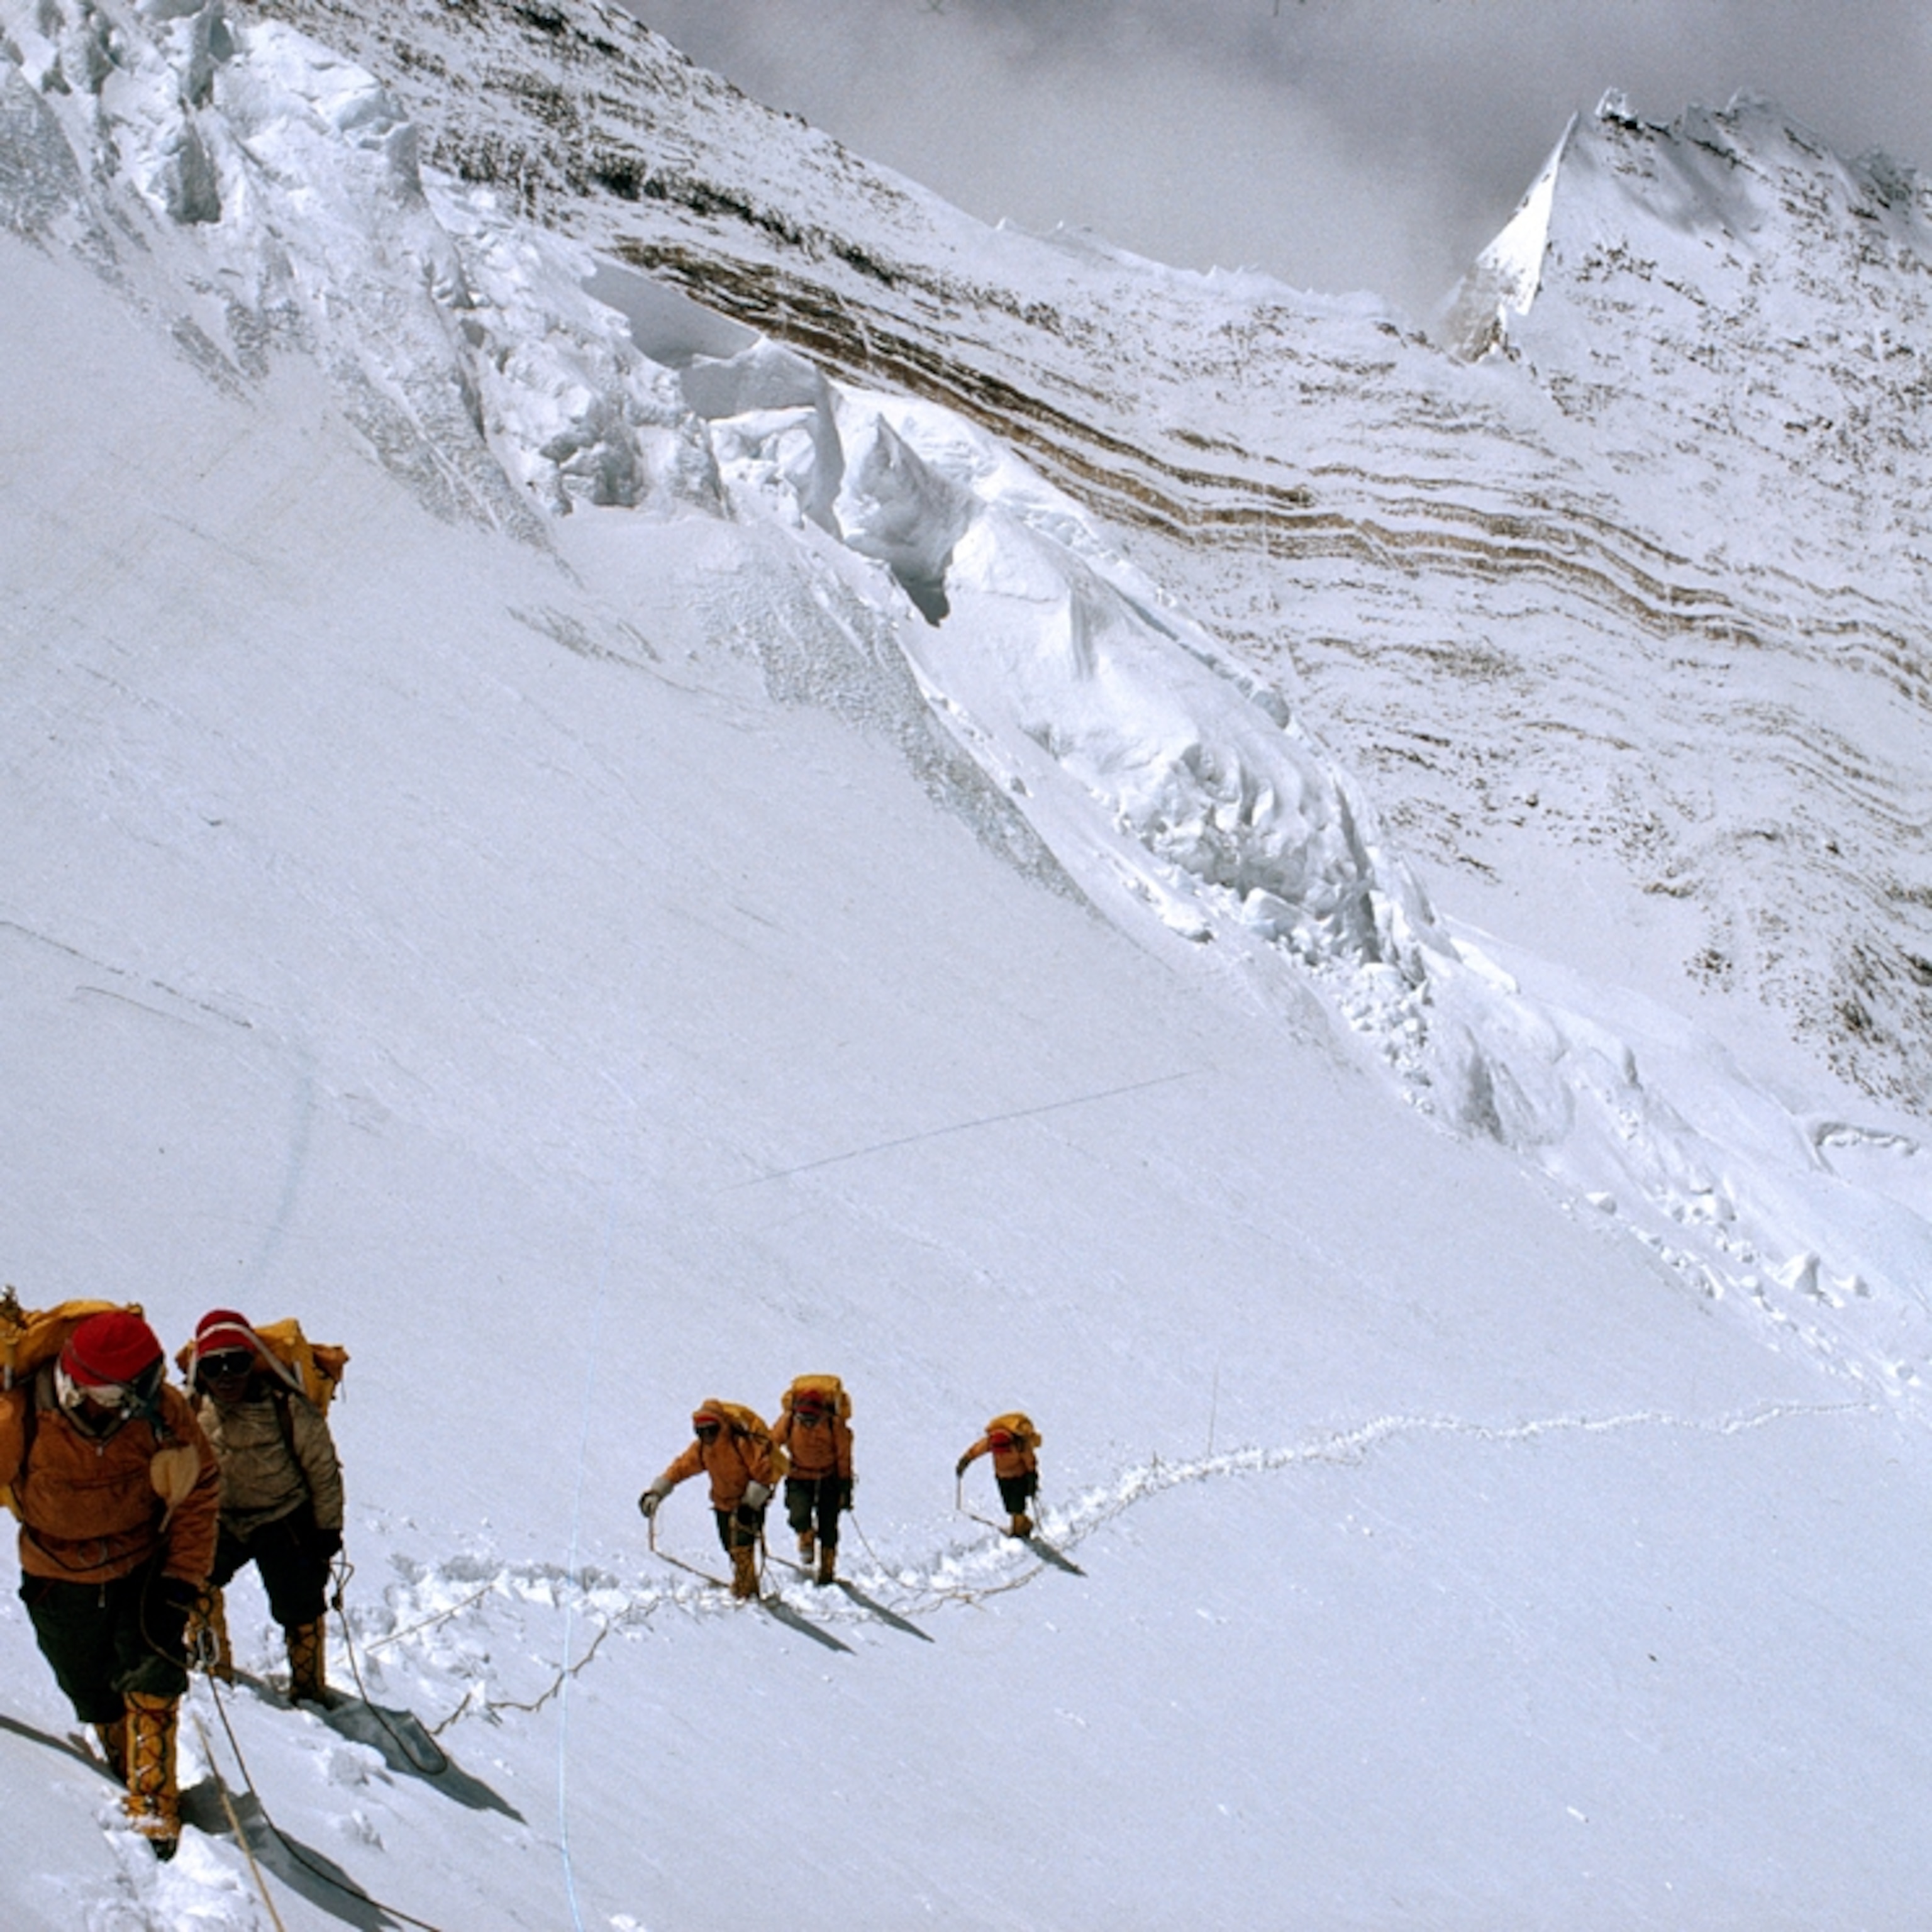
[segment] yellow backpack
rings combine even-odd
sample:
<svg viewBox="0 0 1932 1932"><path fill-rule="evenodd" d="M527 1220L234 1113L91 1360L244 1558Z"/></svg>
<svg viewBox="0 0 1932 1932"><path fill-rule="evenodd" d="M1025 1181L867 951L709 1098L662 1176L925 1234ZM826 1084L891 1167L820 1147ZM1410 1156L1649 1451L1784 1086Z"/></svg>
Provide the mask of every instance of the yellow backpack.
<svg viewBox="0 0 1932 1932"><path fill-rule="evenodd" d="M1003 1431L1011 1436L1017 1448L1029 1450L1038 1448L1042 1439L1028 1417L1023 1413L1014 1411L994 1418L987 1424L987 1435Z"/></svg>
<svg viewBox="0 0 1932 1932"><path fill-rule="evenodd" d="M773 1486L783 1478L788 1466L784 1453L772 1441L770 1429L758 1414L746 1406L723 1401L706 1405L720 1412L734 1434L748 1436L763 1446L772 1463Z"/></svg>
<svg viewBox="0 0 1932 1932"><path fill-rule="evenodd" d="M298 1319L290 1318L256 1328L257 1336L296 1378L302 1393L318 1411L326 1414L340 1386L350 1355L341 1346L313 1342L305 1336Z"/></svg>
<svg viewBox="0 0 1932 1932"><path fill-rule="evenodd" d="M840 1420L849 1420L852 1412L850 1398L839 1377L828 1374L811 1374L796 1377L782 1397L782 1408L785 1414L794 1412L798 1396L809 1392L820 1396L824 1406L832 1411Z"/></svg>
<svg viewBox="0 0 1932 1932"><path fill-rule="evenodd" d="M314 1342L304 1334L299 1320L292 1317L254 1328L253 1331L280 1366L290 1387L304 1395L318 1411L326 1414L340 1388L350 1354L341 1346ZM178 1350L175 1360L184 1376L190 1376L196 1351L192 1340Z"/></svg>
<svg viewBox="0 0 1932 1932"><path fill-rule="evenodd" d="M88 1316L124 1309L138 1316L143 1312L141 1306L94 1300L71 1300L44 1311L25 1310L10 1284L0 1294L0 1389L11 1390L17 1383L28 1381L40 1367L59 1354L74 1328Z"/></svg>
<svg viewBox="0 0 1932 1932"><path fill-rule="evenodd" d="M26 1310L10 1284L0 1294L0 1439L5 1442L4 1467L0 1468L0 1505L16 1516L20 1513L14 1486L20 1480L34 1430L32 1381L40 1368L58 1357L75 1326L89 1316L118 1310L141 1316L141 1304L79 1299L62 1302L46 1310ZM170 1438L156 1421L160 1442L149 1466L152 1485L170 1515L191 1490L199 1474L199 1453L194 1447Z"/></svg>

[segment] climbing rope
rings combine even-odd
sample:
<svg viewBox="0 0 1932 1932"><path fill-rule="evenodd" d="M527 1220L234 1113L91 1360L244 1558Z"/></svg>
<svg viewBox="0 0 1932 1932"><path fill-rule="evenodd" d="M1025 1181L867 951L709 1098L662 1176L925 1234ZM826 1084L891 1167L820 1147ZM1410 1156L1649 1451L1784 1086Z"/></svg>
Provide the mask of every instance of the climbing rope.
<svg viewBox="0 0 1932 1932"><path fill-rule="evenodd" d="M277 1825L252 1778L217 1681L212 1677L207 1680L211 1696L247 1793L254 1799L265 1827L288 1856L315 1878L344 1896L368 1906L422 1932L442 1932L442 1929L348 1884L314 1860ZM230 1804L227 1808L230 1820L252 1868L255 1865L254 1854ZM208 1754L213 1768L213 1753Z"/></svg>
<svg viewBox="0 0 1932 1932"><path fill-rule="evenodd" d="M278 1932L286 1932L250 1843L244 1832L227 1786L217 1774L216 1782L223 1808L236 1841L241 1845L264 1906ZM214 1752L198 1712L193 1716L195 1729L211 1768L214 1766Z"/></svg>
<svg viewBox="0 0 1932 1932"><path fill-rule="evenodd" d="M435 1761L425 1763L412 1745L370 1696L357 1656L345 1602L346 1589L355 1570L345 1556L338 1555L330 1573L335 1586L328 1602L340 1626L345 1652L361 1701L413 1770L426 1778L439 1778L448 1772L451 1760L427 1732Z"/></svg>

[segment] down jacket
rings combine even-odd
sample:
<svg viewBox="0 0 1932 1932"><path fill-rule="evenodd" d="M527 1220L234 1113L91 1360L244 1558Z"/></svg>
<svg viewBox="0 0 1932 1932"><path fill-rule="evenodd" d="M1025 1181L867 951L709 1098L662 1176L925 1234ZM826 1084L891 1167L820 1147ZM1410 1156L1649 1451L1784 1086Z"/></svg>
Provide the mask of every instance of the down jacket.
<svg viewBox="0 0 1932 1932"><path fill-rule="evenodd" d="M344 1498L339 1461L326 1420L313 1404L292 1390L276 1394L262 1388L258 1376L251 1398L226 1406L205 1392L196 1398L196 1415L220 1464L220 1527L243 1541L262 1528L311 1504L316 1528L339 1532L344 1523ZM289 1426L285 1434L280 1405L286 1403Z"/></svg>
<svg viewBox="0 0 1932 1932"><path fill-rule="evenodd" d="M1011 1479L1034 1472L1038 1466L1034 1448L1016 1437L1011 1438L1010 1448L996 1449L990 1442L990 1432L975 1442L961 1458L962 1466L989 1454L992 1456L996 1478Z"/></svg>
<svg viewBox="0 0 1932 1932"><path fill-rule="evenodd" d="M0 1403L0 1471L15 1470L11 1483L21 1522L19 1553L23 1575L82 1583L104 1583L128 1576L158 1556L160 1574L200 1587L212 1568L217 1538L220 1478L215 1457L184 1394L165 1384L158 1395L159 1426L146 1419L126 1419L103 1437L80 1429L58 1404L50 1363ZM195 1456L196 1473L184 1497L170 1510L155 1490L157 1452L172 1448L187 1449Z"/></svg>
<svg viewBox="0 0 1932 1932"><path fill-rule="evenodd" d="M696 1438L664 1472L658 1484L667 1490L702 1472L709 1478L712 1507L719 1511L734 1510L739 1505L749 1484L755 1480L770 1490L776 1482L776 1468L766 1442L742 1430L726 1426L710 1444Z"/></svg>
<svg viewBox="0 0 1932 1932"><path fill-rule="evenodd" d="M853 1475L853 1434L848 1421L829 1413L815 1426L806 1426L791 1409L783 1410L772 1434L774 1444L789 1456L791 1475L801 1479L817 1480L832 1475L849 1480Z"/></svg>

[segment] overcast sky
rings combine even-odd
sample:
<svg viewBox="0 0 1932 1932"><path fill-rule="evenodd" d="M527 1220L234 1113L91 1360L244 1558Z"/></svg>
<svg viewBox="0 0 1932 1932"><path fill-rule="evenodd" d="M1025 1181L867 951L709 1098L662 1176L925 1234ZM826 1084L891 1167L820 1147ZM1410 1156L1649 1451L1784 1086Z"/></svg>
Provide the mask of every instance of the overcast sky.
<svg viewBox="0 0 1932 1932"><path fill-rule="evenodd" d="M1623 87L1640 113L1669 120L1691 100L1720 106L1741 87L1772 96L1848 156L1878 146L1932 173L1932 4L1927 0L626 0L693 58L991 220L1006 215L1031 229L1081 223L1137 251L1188 266L1254 265L1296 285L1333 290L1372 288L1417 313L1430 306L1506 218L1576 110L1590 111L1606 86Z"/></svg>

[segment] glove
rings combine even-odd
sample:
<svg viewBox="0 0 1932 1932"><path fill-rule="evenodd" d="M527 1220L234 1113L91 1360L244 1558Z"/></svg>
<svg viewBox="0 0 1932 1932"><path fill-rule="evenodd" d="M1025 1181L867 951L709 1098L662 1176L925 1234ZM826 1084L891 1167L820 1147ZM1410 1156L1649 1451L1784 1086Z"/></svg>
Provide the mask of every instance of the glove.
<svg viewBox="0 0 1932 1932"><path fill-rule="evenodd" d="M742 1506L753 1511L761 1510L769 1501L772 1492L770 1486L754 1480L748 1484L742 1498Z"/></svg>
<svg viewBox="0 0 1932 1932"><path fill-rule="evenodd" d="M638 1507L641 1514L648 1520L654 1518L656 1513L669 1492L660 1484L653 1483L642 1492L638 1499Z"/></svg>
<svg viewBox="0 0 1932 1932"><path fill-rule="evenodd" d="M840 1489L838 1505L841 1510L848 1512L852 1509L856 1486L856 1477L842 1479Z"/></svg>
<svg viewBox="0 0 1932 1932"><path fill-rule="evenodd" d="M202 1596L200 1585L165 1574L155 1580L148 1592L143 1609L143 1630L149 1645L172 1664L184 1667L186 1660L186 1631L189 1618Z"/></svg>
<svg viewBox="0 0 1932 1932"><path fill-rule="evenodd" d="M973 1460L970 1454L962 1454L956 1465L956 1479L963 1478Z"/></svg>
<svg viewBox="0 0 1932 1932"><path fill-rule="evenodd" d="M341 1552L344 1543L343 1532L340 1527L326 1528L317 1526L312 1532L310 1546L315 1554L326 1561L331 1561Z"/></svg>

